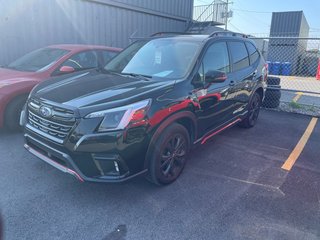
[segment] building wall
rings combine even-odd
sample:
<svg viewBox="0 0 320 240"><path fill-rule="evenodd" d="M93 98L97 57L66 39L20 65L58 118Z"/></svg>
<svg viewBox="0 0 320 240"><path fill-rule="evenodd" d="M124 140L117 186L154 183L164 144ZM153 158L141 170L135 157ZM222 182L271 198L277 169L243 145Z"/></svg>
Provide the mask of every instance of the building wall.
<svg viewBox="0 0 320 240"><path fill-rule="evenodd" d="M159 1L143 0L23 0L25 1L17 0L4 1L0 0L0 27L1 31L0 38L0 64L7 64L17 58L35 49L54 44L68 43L95 44L119 47L124 47L128 45L131 37L144 37L156 32L163 31L185 31L192 18L193 0L163 0Z"/></svg>
<svg viewBox="0 0 320 240"><path fill-rule="evenodd" d="M301 23L299 37L301 37L308 38L309 36L309 34L310 28L305 16L302 11L301 18Z"/></svg>
<svg viewBox="0 0 320 240"><path fill-rule="evenodd" d="M302 22L302 18L303 12L301 11L294 11L292 12L273 12L272 14L272 18L270 32L270 37L299 37Z"/></svg>
<svg viewBox="0 0 320 240"><path fill-rule="evenodd" d="M268 48L268 43L269 45L268 41L267 41L264 39L253 39L256 45L256 46L263 56L265 60L266 58L267 60Z"/></svg>
<svg viewBox="0 0 320 240"><path fill-rule="evenodd" d="M304 38L309 36L309 26L305 17L302 11L295 11L293 12L274 12L272 15L272 19L270 33L269 47L267 60L274 62L276 61L283 62L291 62L292 66L292 74L298 74L303 66L303 60L307 47L307 41L296 39L299 38ZM277 39L277 37L292 37L292 39Z"/></svg>
<svg viewBox="0 0 320 240"><path fill-rule="evenodd" d="M193 6L194 5L189 3L191 2L193 3L193 1L179 0L115 0L118 2L143 8L160 12L169 14L174 16L178 16L186 18L190 18L191 15L192 17L193 10Z"/></svg>

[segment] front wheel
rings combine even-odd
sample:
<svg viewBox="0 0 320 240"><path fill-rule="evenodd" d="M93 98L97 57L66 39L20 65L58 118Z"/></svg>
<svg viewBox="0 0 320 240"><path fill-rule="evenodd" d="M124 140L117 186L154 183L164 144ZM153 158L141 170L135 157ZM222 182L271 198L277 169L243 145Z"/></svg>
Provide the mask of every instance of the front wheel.
<svg viewBox="0 0 320 240"><path fill-rule="evenodd" d="M161 134L152 146L149 163L149 173L148 180L158 185L164 185L169 184L176 180L180 175L185 165L190 146L190 139L189 134L185 127L179 124L175 123L166 128Z"/></svg>
<svg viewBox="0 0 320 240"><path fill-rule="evenodd" d="M239 123L239 126L245 128L250 128L254 126L255 126L256 122L257 122L261 106L262 101L260 96L256 91L253 95L249 104L248 112L246 117Z"/></svg>

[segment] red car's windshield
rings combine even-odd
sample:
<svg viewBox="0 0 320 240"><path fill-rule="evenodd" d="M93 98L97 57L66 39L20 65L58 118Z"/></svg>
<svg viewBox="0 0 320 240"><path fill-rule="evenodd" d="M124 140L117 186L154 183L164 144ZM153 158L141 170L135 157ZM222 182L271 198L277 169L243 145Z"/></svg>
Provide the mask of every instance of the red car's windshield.
<svg viewBox="0 0 320 240"><path fill-rule="evenodd" d="M65 55L69 52L68 50L53 48L44 48L32 52L27 54L8 65L7 68L14 69L19 71L23 71L34 72L43 71L50 67L53 64L59 59Z"/></svg>

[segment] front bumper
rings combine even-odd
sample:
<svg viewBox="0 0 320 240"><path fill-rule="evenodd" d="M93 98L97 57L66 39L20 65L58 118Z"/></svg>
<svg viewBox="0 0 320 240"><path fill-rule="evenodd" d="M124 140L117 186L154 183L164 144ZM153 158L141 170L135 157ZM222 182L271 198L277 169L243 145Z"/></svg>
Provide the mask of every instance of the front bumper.
<svg viewBox="0 0 320 240"><path fill-rule="evenodd" d="M27 144L24 144L25 149L42 160L54 167L65 173L69 173L70 174L80 181L84 183L84 179L76 172L67 167L60 164L36 150ZM66 156L66 160L68 157L69 156ZM62 153L61 155L63 155Z"/></svg>
<svg viewBox="0 0 320 240"><path fill-rule="evenodd" d="M145 156L148 146L148 138L144 129L130 129L124 132L110 132L102 134L97 133L93 133L92 127L88 129L89 124L85 121L79 121L76 126L67 138L61 143L53 141L44 133L34 128L27 123L24 124L25 128L25 148L32 154L63 172L70 174L80 181L103 182L122 182L144 173L148 171L144 165L145 161Z"/></svg>
<svg viewBox="0 0 320 240"><path fill-rule="evenodd" d="M40 100L32 100L22 113L20 123L24 126L25 132L25 148L32 154L56 168L75 177L80 181L103 182L121 182L146 172L145 160L150 138L146 125L134 126L125 130L121 130L99 133L96 129L100 124L102 119L97 118L93 119L78 118L76 110L72 109L67 109L47 103L40 102ZM41 104L50 106L56 117L47 118L38 114L39 110L38 108ZM72 121L74 117L74 123L68 125L68 120ZM70 110L74 114L70 117Z"/></svg>

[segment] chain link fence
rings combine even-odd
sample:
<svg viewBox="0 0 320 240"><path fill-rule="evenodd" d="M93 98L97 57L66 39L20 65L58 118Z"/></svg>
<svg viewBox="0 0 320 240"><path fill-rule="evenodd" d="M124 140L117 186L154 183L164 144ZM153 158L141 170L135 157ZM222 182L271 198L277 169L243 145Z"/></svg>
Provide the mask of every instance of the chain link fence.
<svg viewBox="0 0 320 240"><path fill-rule="evenodd" d="M252 37L263 55L267 61L269 68L269 72L268 87L264 104L264 107L269 108L277 108L285 111L296 112L316 116L320 116L320 60L320 38L308 38L286 37Z"/></svg>

